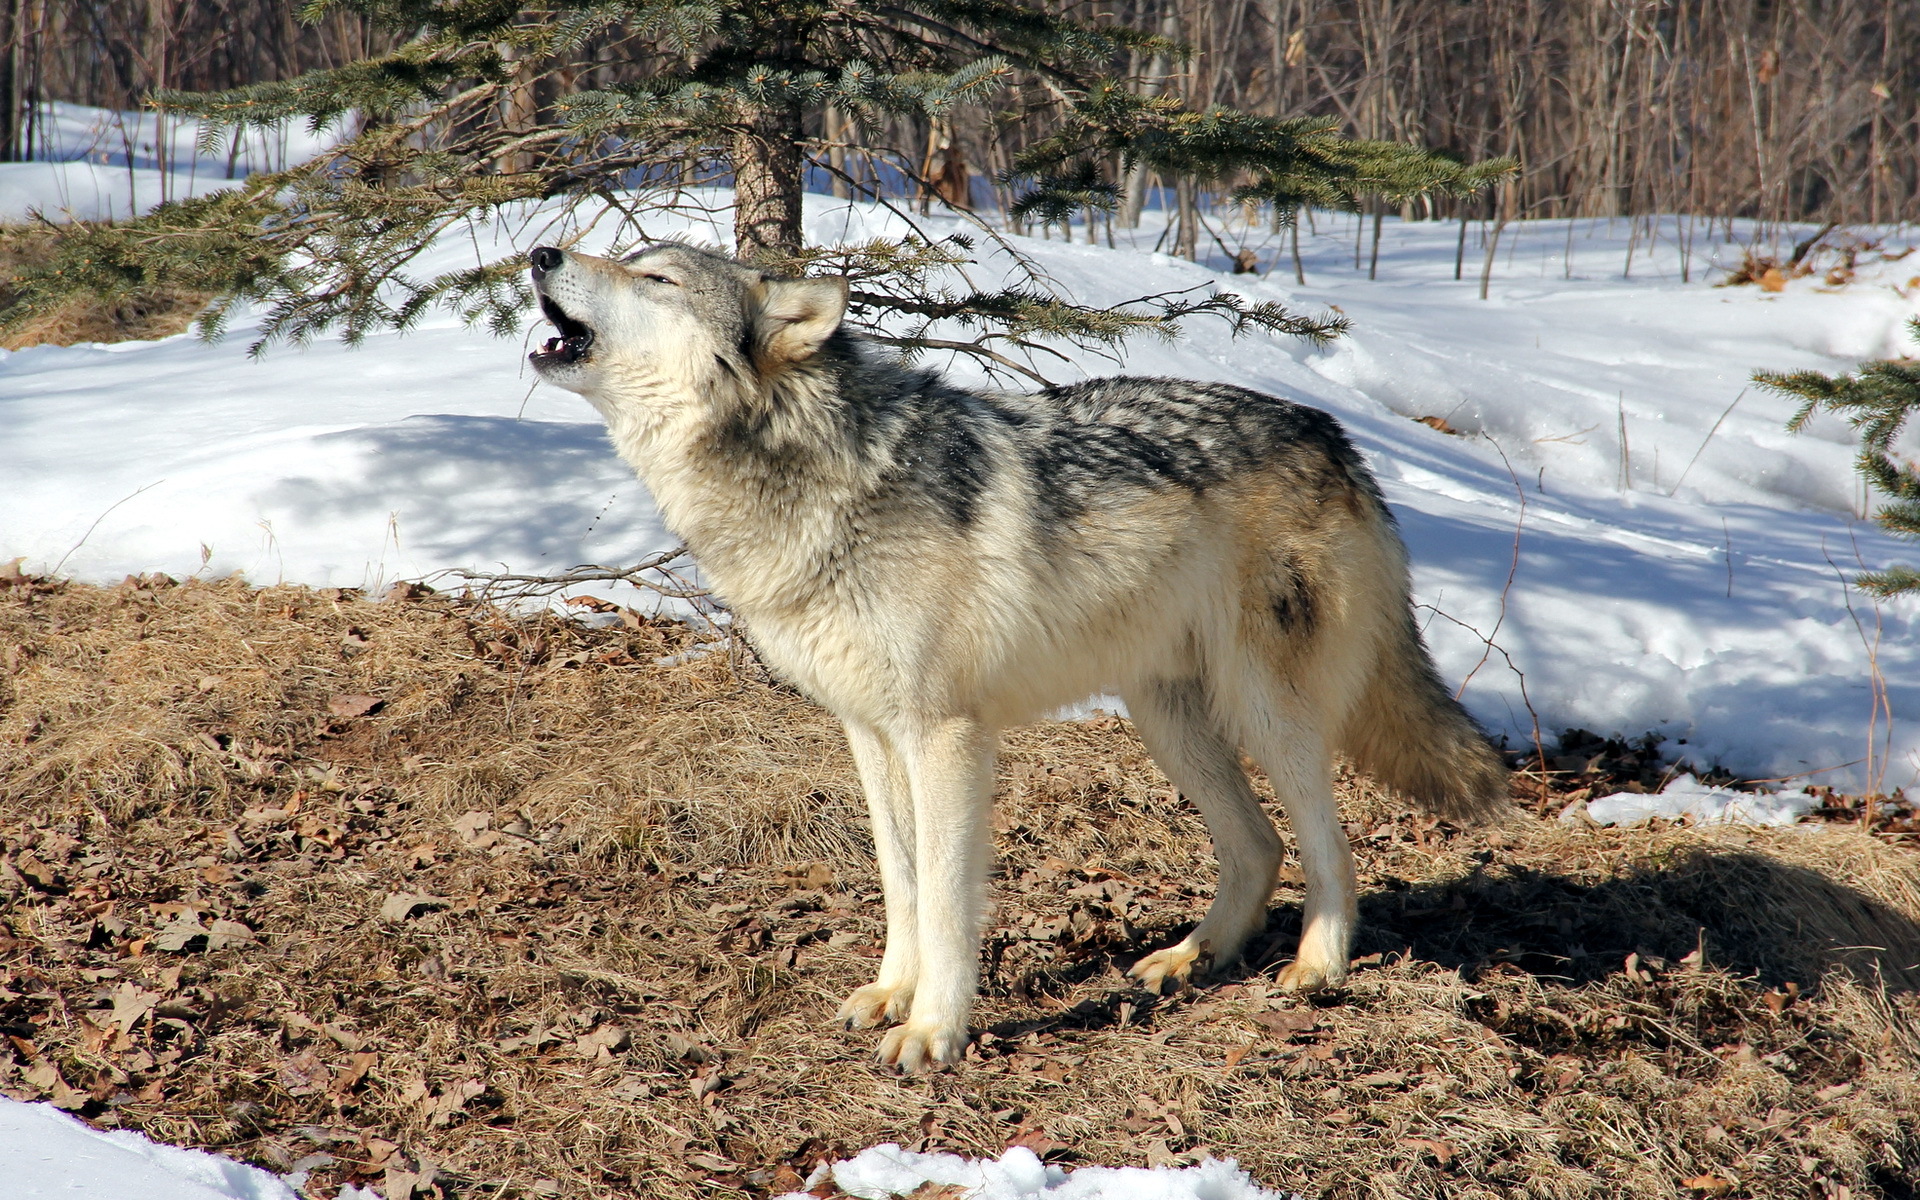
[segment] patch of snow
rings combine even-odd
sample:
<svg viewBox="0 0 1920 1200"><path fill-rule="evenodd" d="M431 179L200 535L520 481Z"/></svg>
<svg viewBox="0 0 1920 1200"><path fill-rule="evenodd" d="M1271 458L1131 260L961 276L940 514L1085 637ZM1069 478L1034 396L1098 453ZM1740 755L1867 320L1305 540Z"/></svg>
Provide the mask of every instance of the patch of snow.
<svg viewBox="0 0 1920 1200"><path fill-rule="evenodd" d="M1285 1194L1261 1188L1232 1160L1205 1159L1194 1166L1175 1168L1114 1168L1091 1166L1068 1169L1045 1163L1027 1147L1011 1147L998 1159L969 1159L954 1155L913 1152L889 1143L863 1150L853 1158L816 1171L811 1186L830 1178L837 1187L860 1200L877 1200L908 1195L928 1184L962 1188L965 1200L1290 1200ZM807 1193L792 1193L776 1200L807 1200Z"/></svg>
<svg viewBox="0 0 1920 1200"><path fill-rule="evenodd" d="M1803 789L1774 792L1745 792L1706 785L1690 773L1678 775L1656 794L1615 793L1584 802L1584 814L1599 825L1627 826L1657 817L1672 820L1688 817L1696 824L1740 824L1764 826L1788 826L1820 806L1821 800ZM1577 802L1562 813L1562 820L1577 820L1582 807Z"/></svg>
<svg viewBox="0 0 1920 1200"><path fill-rule="evenodd" d="M299 1200L294 1183L249 1165L215 1155L163 1145L130 1131L100 1131L46 1103L24 1103L0 1096L0 1184L0 1191L10 1200Z"/></svg>

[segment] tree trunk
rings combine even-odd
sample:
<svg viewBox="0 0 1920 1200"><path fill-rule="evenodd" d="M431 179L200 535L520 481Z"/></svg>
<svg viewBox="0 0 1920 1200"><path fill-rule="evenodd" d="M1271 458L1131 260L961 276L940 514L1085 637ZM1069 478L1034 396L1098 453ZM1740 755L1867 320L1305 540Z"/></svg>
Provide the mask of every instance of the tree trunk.
<svg viewBox="0 0 1920 1200"><path fill-rule="evenodd" d="M735 225L736 250L741 258L779 260L802 249L801 211L803 178L801 109L796 105L753 107L743 112L741 126L735 135L733 157L736 196Z"/></svg>
<svg viewBox="0 0 1920 1200"><path fill-rule="evenodd" d="M0 162L21 161L19 137L22 112L21 87L22 44L25 37L16 37L15 32L20 26L19 17L22 6L21 0L0 0Z"/></svg>

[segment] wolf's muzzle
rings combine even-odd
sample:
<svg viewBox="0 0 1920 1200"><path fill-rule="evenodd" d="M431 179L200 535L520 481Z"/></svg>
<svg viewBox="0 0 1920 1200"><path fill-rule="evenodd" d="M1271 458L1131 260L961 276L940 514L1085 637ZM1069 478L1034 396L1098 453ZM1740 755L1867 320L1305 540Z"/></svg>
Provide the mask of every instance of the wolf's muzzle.
<svg viewBox="0 0 1920 1200"><path fill-rule="evenodd" d="M554 247L536 247L529 256L533 276L536 280L560 266L563 260L563 253Z"/></svg>

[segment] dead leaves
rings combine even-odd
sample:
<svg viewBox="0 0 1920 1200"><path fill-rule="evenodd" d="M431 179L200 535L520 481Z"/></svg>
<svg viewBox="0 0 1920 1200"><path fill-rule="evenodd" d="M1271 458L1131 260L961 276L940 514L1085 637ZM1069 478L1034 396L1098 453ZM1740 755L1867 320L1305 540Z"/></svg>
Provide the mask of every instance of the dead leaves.
<svg viewBox="0 0 1920 1200"><path fill-rule="evenodd" d="M206 924L201 923L199 912L186 910L178 914L155 934L151 942L152 948L163 952L191 952L201 950L214 951L253 944L256 939L254 931L239 921L217 918Z"/></svg>
<svg viewBox="0 0 1920 1200"><path fill-rule="evenodd" d="M452 901L424 893L406 892L394 892L386 896L379 910L379 919L390 924L399 924L424 913L436 911L450 907Z"/></svg>
<svg viewBox="0 0 1920 1200"><path fill-rule="evenodd" d="M435 1128L447 1126L472 1101L486 1092L486 1085L477 1080L467 1079L435 1091L423 1080L415 1080L408 1085L401 1095L401 1103L411 1109L420 1120Z"/></svg>
<svg viewBox="0 0 1920 1200"><path fill-rule="evenodd" d="M350 693L334 695L329 701L328 706L329 715L339 720L350 720L370 715L382 707L385 702L379 698L368 694Z"/></svg>

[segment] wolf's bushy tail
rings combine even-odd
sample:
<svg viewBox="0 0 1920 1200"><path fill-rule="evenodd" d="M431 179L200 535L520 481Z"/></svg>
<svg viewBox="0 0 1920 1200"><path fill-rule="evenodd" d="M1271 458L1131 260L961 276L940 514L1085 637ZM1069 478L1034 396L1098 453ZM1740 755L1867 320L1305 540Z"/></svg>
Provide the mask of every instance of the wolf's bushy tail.
<svg viewBox="0 0 1920 1200"><path fill-rule="evenodd" d="M1456 822L1486 821L1500 816L1508 806L1508 770L1501 756L1441 681L1408 608L1402 606L1380 641L1369 679L1340 739L1340 747L1354 765L1387 786L1404 793L1429 812Z"/></svg>

